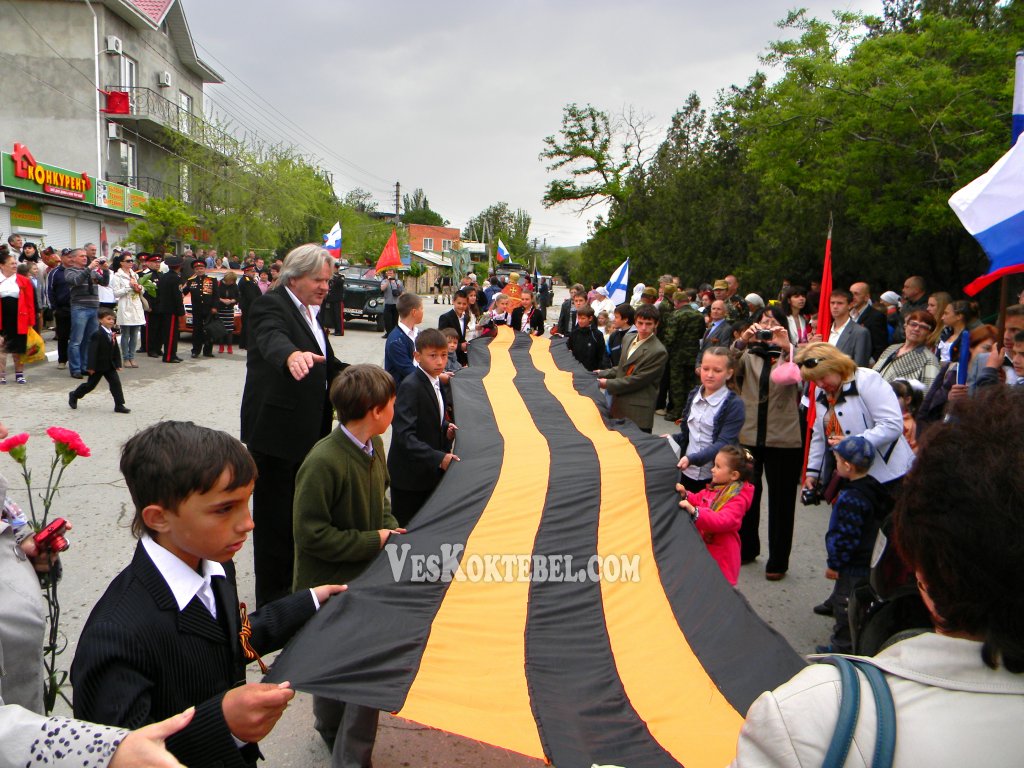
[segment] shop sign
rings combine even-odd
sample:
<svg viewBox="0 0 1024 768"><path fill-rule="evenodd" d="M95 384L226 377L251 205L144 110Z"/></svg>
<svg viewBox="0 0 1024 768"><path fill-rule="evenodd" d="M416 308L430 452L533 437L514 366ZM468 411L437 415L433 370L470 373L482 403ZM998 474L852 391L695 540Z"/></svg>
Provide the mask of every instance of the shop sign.
<svg viewBox="0 0 1024 768"><path fill-rule="evenodd" d="M143 206L148 201L149 197L148 193L132 188L127 188L127 203L125 209L127 213L138 215L144 215Z"/></svg>
<svg viewBox="0 0 1024 768"><path fill-rule="evenodd" d="M10 211L10 220L12 229L33 229L40 230L43 228L42 221L42 212L40 204L25 200L18 200Z"/></svg>
<svg viewBox="0 0 1024 768"><path fill-rule="evenodd" d="M95 204L95 190L93 182L86 171L78 172L37 162L27 147L19 143L15 143L13 153L0 153L0 182L3 186L91 204Z"/></svg>
<svg viewBox="0 0 1024 768"><path fill-rule="evenodd" d="M127 187L111 182L100 180L96 180L96 207L103 208L123 212L125 209L127 194Z"/></svg>

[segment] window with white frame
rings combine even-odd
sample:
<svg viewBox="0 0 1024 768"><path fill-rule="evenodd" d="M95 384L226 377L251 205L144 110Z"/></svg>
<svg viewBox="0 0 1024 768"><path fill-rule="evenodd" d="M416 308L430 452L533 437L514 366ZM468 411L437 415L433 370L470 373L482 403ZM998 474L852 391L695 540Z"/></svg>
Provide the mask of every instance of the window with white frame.
<svg viewBox="0 0 1024 768"><path fill-rule="evenodd" d="M453 241L449 239L447 240L442 240L442 251L448 251L452 250Z"/></svg>
<svg viewBox="0 0 1024 768"><path fill-rule="evenodd" d="M136 152L136 147L134 143L126 141L121 141L120 146L121 175L128 179L127 184L131 186L138 186Z"/></svg>
<svg viewBox="0 0 1024 768"><path fill-rule="evenodd" d="M423 250L428 251L433 251L433 238L423 238Z"/></svg>
<svg viewBox="0 0 1024 768"><path fill-rule="evenodd" d="M187 134L191 134L191 121L193 110L193 100L192 96L182 91L179 91L178 99L179 113L179 130Z"/></svg>

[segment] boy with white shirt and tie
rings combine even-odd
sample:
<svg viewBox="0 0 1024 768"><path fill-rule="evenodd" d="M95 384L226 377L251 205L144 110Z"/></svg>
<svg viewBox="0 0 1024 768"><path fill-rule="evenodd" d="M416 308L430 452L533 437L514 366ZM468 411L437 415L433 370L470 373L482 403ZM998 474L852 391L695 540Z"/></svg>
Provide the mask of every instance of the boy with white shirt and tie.
<svg viewBox="0 0 1024 768"><path fill-rule="evenodd" d="M133 729L195 706L196 712L189 725L166 740L167 748L187 766L252 766L261 755L256 743L270 732L294 694L287 684L244 684L246 663L281 647L330 596L345 589L338 585L319 586L269 603L250 618L236 596L234 558L254 526L249 506L257 468L244 446L229 434L183 422L164 421L132 436L123 449L120 466L136 509L131 529L139 539L133 560L110 584L85 623L71 670L75 717L102 724Z"/></svg>
<svg viewBox="0 0 1024 768"><path fill-rule="evenodd" d="M114 412L126 414L131 412L126 406L123 391L118 372L122 365L119 347L114 331L115 323L115 310L104 307L97 310L99 327L90 339L84 371L88 374L88 380L69 393L69 406L73 409L77 409L78 401L94 390L101 378L106 379L115 404Z"/></svg>

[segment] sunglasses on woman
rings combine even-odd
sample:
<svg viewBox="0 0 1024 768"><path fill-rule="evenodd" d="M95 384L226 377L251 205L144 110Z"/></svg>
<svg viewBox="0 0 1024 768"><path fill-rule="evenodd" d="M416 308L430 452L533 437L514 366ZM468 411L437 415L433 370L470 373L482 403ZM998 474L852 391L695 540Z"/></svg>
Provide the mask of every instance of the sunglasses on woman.
<svg viewBox="0 0 1024 768"><path fill-rule="evenodd" d="M824 361L824 358L809 358L804 360L797 363L798 367L810 369L814 369L816 367L822 362Z"/></svg>

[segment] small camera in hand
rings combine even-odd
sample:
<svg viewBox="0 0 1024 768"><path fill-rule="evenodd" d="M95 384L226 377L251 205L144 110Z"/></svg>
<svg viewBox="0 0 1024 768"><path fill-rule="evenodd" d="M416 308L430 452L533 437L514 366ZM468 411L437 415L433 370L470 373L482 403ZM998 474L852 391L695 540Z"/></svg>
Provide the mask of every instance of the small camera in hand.
<svg viewBox="0 0 1024 768"><path fill-rule="evenodd" d="M758 329L755 333L755 339L758 341L768 342L771 341L773 334L772 330L768 329Z"/></svg>
<svg viewBox="0 0 1024 768"><path fill-rule="evenodd" d="M34 540L39 552L44 552L48 551L56 553L62 552L68 549L70 545L64 536L67 526L65 518L57 518L50 523L42 530L34 536Z"/></svg>
<svg viewBox="0 0 1024 768"><path fill-rule="evenodd" d="M817 486L810 488L805 488L801 493L801 502L806 506L815 506L821 503L823 498Z"/></svg>

